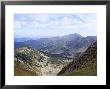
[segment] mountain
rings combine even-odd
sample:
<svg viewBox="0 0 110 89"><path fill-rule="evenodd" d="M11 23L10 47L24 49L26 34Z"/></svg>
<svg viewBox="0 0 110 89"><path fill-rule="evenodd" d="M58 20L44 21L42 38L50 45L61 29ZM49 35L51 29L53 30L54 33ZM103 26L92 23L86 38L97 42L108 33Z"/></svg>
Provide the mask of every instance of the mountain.
<svg viewBox="0 0 110 89"><path fill-rule="evenodd" d="M17 42L22 42L30 40L29 38L15 38L13 39Z"/></svg>
<svg viewBox="0 0 110 89"><path fill-rule="evenodd" d="M15 38L17 37L14 38L15 42L22 42L30 40L32 40L36 39L36 40L40 38Z"/></svg>
<svg viewBox="0 0 110 89"><path fill-rule="evenodd" d="M56 56L65 57L72 58L77 54L83 53L90 45L90 44L95 42L97 38L95 37L97 36L90 36L84 37L76 33L75 34L71 34L64 36L55 37L47 38L42 38L35 40L30 40L23 42L14 42L14 46L15 50L16 48L28 46L40 51L43 52L48 55L51 56L58 57Z"/></svg>
<svg viewBox="0 0 110 89"><path fill-rule="evenodd" d="M91 76L95 75L96 77L97 73L97 42L94 43L89 46L91 47L88 47L88 49L78 57L65 67L63 68L62 69L57 75L60 76L89 76L87 75Z"/></svg>
<svg viewBox="0 0 110 89"><path fill-rule="evenodd" d="M31 47L23 47L15 49L14 56L14 75L17 76L31 76L46 75L57 75L58 72L66 65L72 61L73 60L66 60L59 58L51 57L47 56L43 53L37 50L36 50Z"/></svg>
<svg viewBox="0 0 110 89"><path fill-rule="evenodd" d="M45 66L48 59L48 57L47 57L41 53L37 51L30 47L20 47L22 48L17 48L14 53L15 53L14 56L14 64L15 68L14 66L16 73L15 71L15 75L19 75L17 72L18 70L24 72L20 74L25 74L26 71L27 75L29 75L29 73L32 74L37 75L41 75L41 67L44 67Z"/></svg>

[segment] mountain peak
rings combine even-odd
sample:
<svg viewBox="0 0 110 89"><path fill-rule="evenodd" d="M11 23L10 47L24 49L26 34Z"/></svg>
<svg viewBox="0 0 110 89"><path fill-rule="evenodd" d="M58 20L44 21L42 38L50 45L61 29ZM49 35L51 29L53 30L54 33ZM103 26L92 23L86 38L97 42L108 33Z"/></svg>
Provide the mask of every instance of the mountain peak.
<svg viewBox="0 0 110 89"><path fill-rule="evenodd" d="M65 36L65 37L74 38L82 38L84 37L77 33L73 33L75 34L70 34Z"/></svg>
<svg viewBox="0 0 110 89"><path fill-rule="evenodd" d="M72 35L82 37L80 34L76 33L75 33Z"/></svg>

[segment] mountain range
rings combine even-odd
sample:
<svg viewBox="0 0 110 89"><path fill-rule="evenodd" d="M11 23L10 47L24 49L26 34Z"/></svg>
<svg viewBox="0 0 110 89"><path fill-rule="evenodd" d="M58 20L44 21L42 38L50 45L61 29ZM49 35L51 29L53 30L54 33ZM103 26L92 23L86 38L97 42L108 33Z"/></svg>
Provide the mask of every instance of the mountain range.
<svg viewBox="0 0 110 89"><path fill-rule="evenodd" d="M63 36L47 38L40 38L35 40L31 39L32 40L25 38L27 39L15 39L14 44L14 75L17 76L96 76L97 74L97 37L95 36L90 36L84 37L76 33L75 34L71 34Z"/></svg>
<svg viewBox="0 0 110 89"><path fill-rule="evenodd" d="M31 39L21 42L19 42L15 40L14 42L14 46L15 50L17 48L28 46L26 47L31 47L37 50L46 54L47 55L54 57L58 57L71 58L75 57L75 56L80 54L84 52L91 44L92 43L96 42L97 38L96 36L90 36L84 37L76 33L75 34L71 34L63 36L56 37L46 38L42 38L34 40L29 40Z"/></svg>

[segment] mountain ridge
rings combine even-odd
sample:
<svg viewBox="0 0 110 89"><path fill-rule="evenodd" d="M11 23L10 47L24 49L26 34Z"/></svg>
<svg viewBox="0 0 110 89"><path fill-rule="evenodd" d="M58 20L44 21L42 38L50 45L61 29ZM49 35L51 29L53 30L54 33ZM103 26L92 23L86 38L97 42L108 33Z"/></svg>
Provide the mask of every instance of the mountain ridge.
<svg viewBox="0 0 110 89"><path fill-rule="evenodd" d="M29 76L31 75L36 76L34 75L38 76L43 75L41 76L46 75L57 75L57 74L61 69L62 67L72 61L73 60L66 60L62 59L61 61L61 58L58 58L47 56L43 53L33 49L32 47L20 47L22 48L18 48L15 50L14 59L14 72L15 76L19 76L17 75L23 76L24 73L24 76Z"/></svg>
<svg viewBox="0 0 110 89"><path fill-rule="evenodd" d="M71 58L75 56L75 53L79 53L83 52L88 48L90 44L96 41L96 36L90 36L84 37L79 34L75 33L76 34L72 34L64 36L58 37L46 38L42 38L35 40L30 40L23 42L14 42L15 45L14 46L15 49L20 47L27 46L33 47L34 49L45 52L46 53L54 55L54 54L57 55L57 54L63 57L71 57Z"/></svg>
<svg viewBox="0 0 110 89"><path fill-rule="evenodd" d="M85 75L83 76L90 75L97 75L96 71L97 73L97 42L96 42L92 44L91 45L84 53L82 53L78 58L77 56L76 60L74 60L60 71L57 75L61 76L66 75L68 76L75 75L75 76L83 74L82 75L82 76ZM87 71L87 67L89 70ZM85 70L86 68L86 71L83 70Z"/></svg>

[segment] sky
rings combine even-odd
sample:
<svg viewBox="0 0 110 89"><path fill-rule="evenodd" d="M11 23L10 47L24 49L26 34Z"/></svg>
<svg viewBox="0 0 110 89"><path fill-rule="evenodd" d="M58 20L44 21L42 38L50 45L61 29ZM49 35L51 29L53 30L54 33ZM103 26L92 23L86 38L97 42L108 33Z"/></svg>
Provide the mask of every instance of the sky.
<svg viewBox="0 0 110 89"><path fill-rule="evenodd" d="M37 13L30 14L26 13L28 14L14 14L14 37L17 38L42 38L46 37L63 36L65 35L77 33L83 36L96 36L97 28L96 30L97 26L97 15L94 13L80 14L82 13L72 13L66 14L68 13L61 14L47 13L35 14Z"/></svg>

